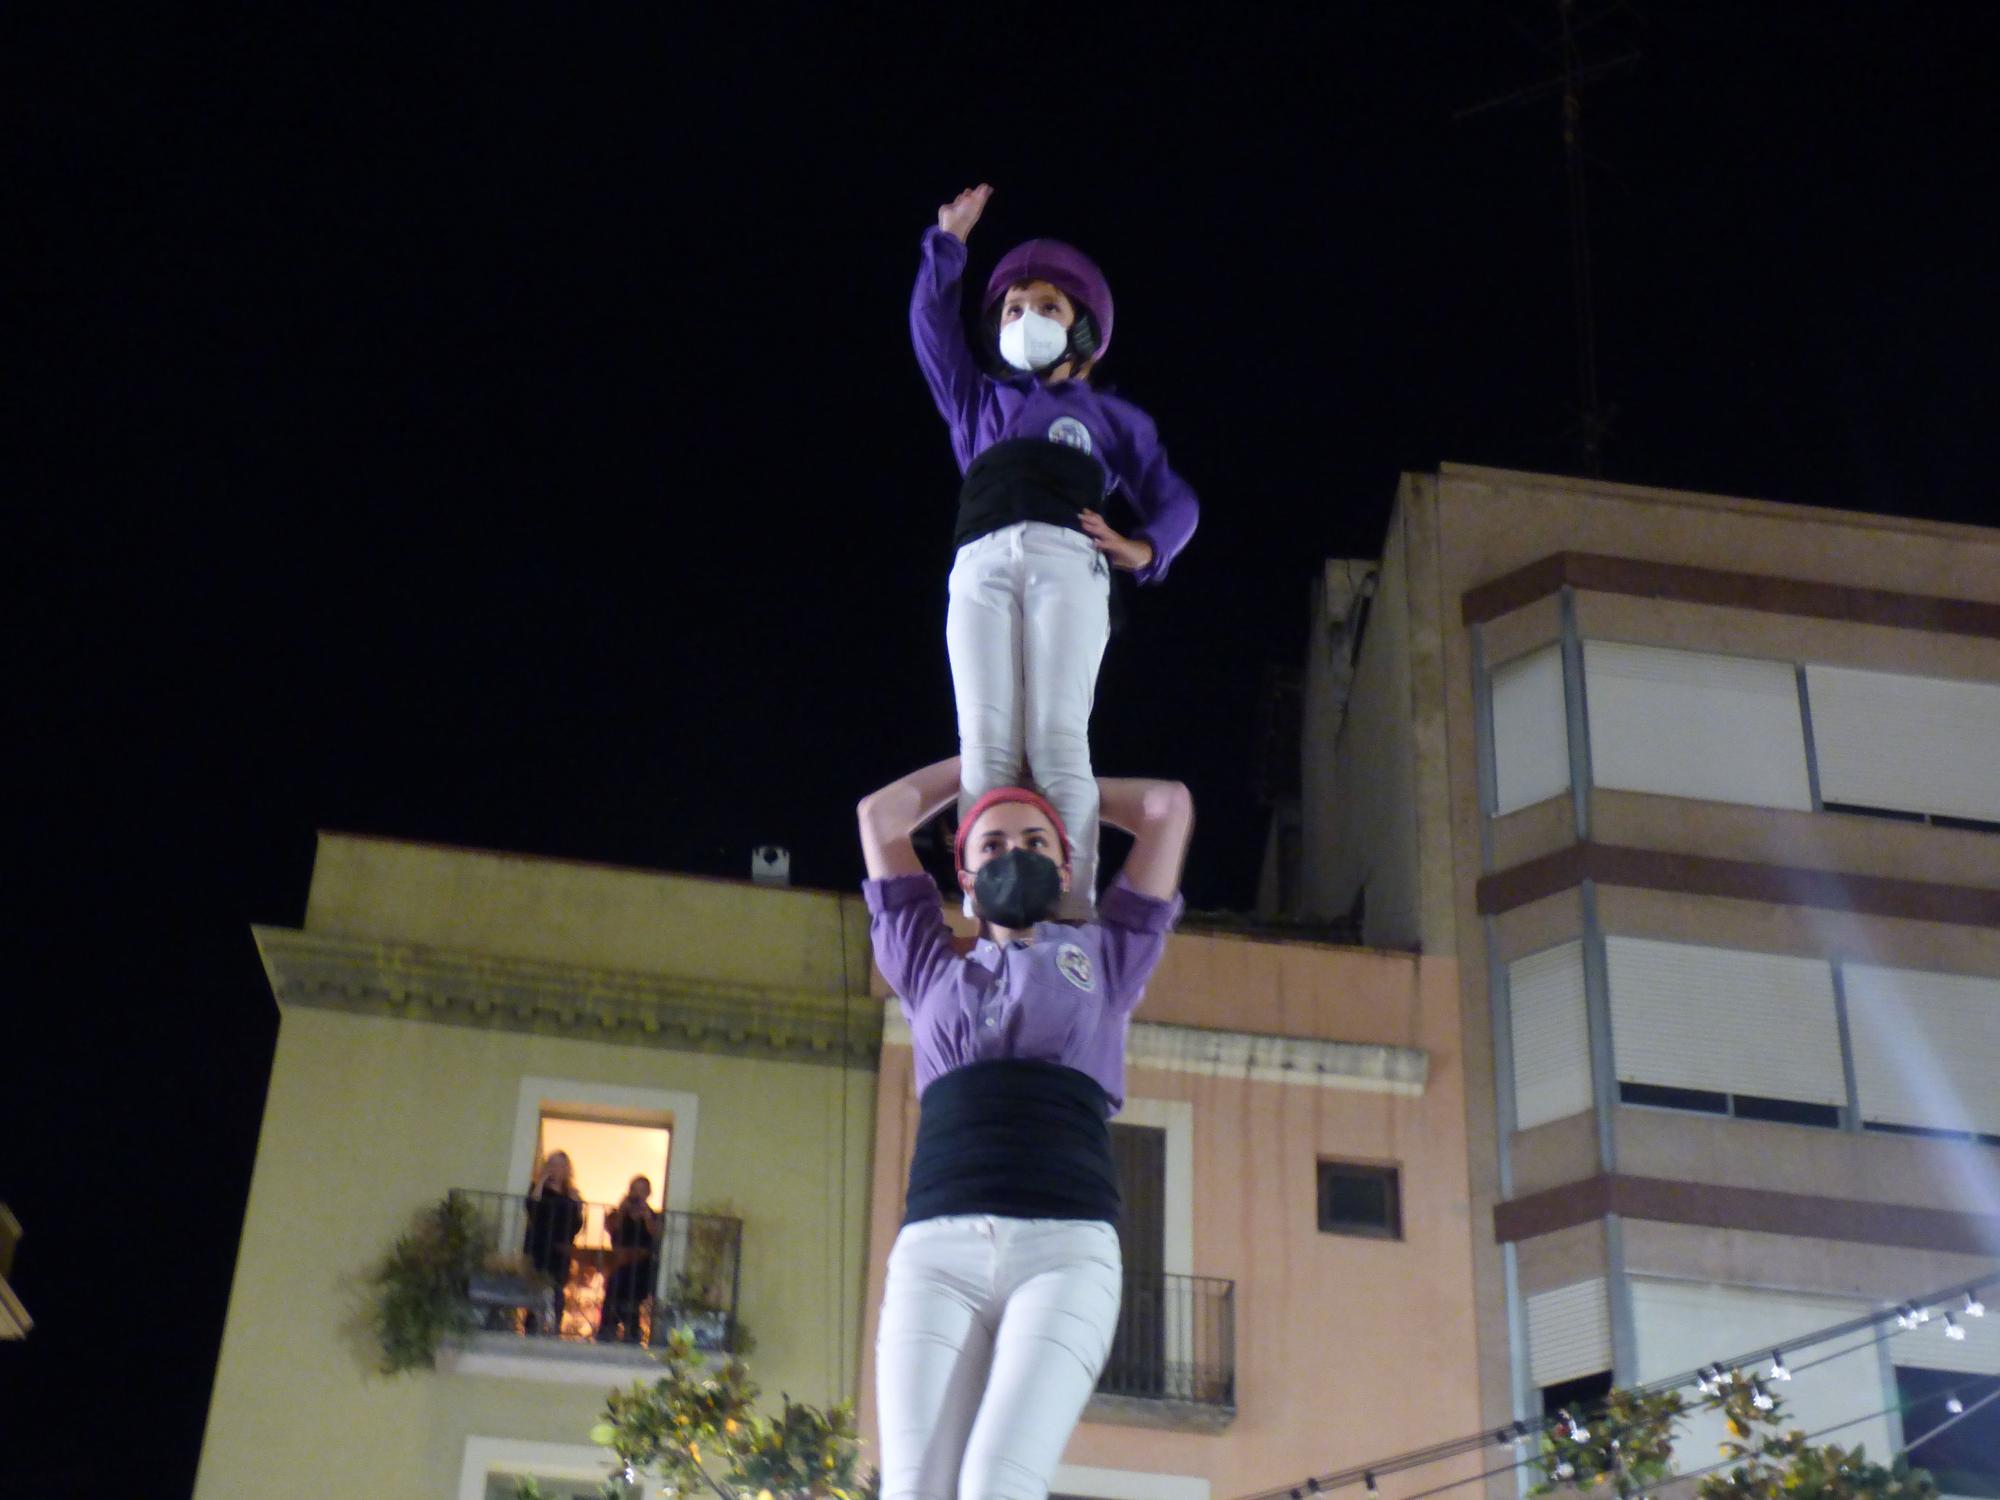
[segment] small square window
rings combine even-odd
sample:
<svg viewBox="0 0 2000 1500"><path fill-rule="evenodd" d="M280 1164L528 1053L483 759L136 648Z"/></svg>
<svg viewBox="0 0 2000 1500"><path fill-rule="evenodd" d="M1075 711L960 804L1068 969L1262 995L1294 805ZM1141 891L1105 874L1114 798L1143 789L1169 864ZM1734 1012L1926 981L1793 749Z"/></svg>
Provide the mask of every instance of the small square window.
<svg viewBox="0 0 2000 1500"><path fill-rule="evenodd" d="M1321 1232L1396 1239L1402 1238L1399 1172L1398 1168L1323 1160L1318 1163L1318 1226Z"/></svg>

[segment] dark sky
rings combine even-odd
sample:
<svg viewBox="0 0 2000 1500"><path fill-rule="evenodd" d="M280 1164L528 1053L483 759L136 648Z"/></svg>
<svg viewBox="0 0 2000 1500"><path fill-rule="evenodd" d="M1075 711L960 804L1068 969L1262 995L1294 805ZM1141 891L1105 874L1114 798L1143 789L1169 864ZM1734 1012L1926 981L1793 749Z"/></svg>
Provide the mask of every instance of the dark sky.
<svg viewBox="0 0 2000 1500"><path fill-rule="evenodd" d="M0 1484L108 1486L139 1456L161 1495L191 1483L277 1019L246 926L299 921L318 826L736 876L756 841L788 843L801 883L841 887L859 875L850 816L857 795L954 746L941 623L955 468L906 346L905 305L919 235L942 199L982 178L999 191L971 247L978 275L1016 239L1053 232L1097 255L1120 299L1109 381L1151 412L1206 509L1191 549L1110 648L1093 733L1099 767L1188 780L1203 814L1187 882L1197 905L1247 904L1263 835L1253 737L1265 669L1300 659L1309 579L1323 556L1375 554L1398 472L1447 460L1572 471L1576 348L1557 96L1456 118L1556 74L1555 0L1405 1L1211 17L1159 7L996 20L988 9L657 7L400 8L367 21L301 6L10 9L0 25L11 598L15 600L17 945L0 1110L0 1189L28 1229L13 1279L39 1324L28 1345L0 1349L0 1411L43 1441L0 1445ZM1995 280L1991 240L2000 8L1985 4L1681 3L1583 4L1585 62L1638 55L1584 92L1608 477L1895 513L1992 521ZM115 1442L71 1416L85 1399L116 1399Z"/></svg>

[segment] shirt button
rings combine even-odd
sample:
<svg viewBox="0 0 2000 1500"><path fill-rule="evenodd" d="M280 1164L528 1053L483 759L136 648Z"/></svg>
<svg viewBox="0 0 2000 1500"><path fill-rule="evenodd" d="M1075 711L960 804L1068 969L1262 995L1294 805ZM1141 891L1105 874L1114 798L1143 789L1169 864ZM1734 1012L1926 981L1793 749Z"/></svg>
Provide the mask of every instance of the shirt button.
<svg viewBox="0 0 2000 1500"><path fill-rule="evenodd" d="M987 1016L984 1020L983 1024L990 1029L998 1026L998 1016Z"/></svg>

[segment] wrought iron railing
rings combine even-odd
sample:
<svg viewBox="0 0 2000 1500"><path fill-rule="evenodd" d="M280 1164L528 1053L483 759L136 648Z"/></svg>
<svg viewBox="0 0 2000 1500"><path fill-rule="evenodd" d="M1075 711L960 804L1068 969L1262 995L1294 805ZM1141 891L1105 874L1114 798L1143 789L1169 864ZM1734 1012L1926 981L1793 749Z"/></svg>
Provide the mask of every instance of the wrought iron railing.
<svg viewBox="0 0 2000 1500"><path fill-rule="evenodd" d="M1100 1395L1164 1401L1176 1401L1233 1409L1235 1404L1234 1367L1234 1283L1224 1278L1126 1272L1117 1335L1096 1389Z"/></svg>
<svg viewBox="0 0 2000 1500"><path fill-rule="evenodd" d="M453 1189L452 1198L471 1207L479 1224L484 1259L467 1288L485 1330L539 1338L660 1345L676 1327L689 1330L699 1348L718 1352L736 1347L742 1223L732 1217L674 1212L649 1215L635 1225L612 1205L530 1199L524 1195Z"/></svg>

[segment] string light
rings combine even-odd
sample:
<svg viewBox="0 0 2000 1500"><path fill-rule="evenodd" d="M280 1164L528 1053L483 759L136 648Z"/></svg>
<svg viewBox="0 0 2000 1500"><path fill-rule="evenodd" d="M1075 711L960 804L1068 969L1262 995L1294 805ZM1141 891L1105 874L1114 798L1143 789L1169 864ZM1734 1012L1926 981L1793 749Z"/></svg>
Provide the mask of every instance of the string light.
<svg viewBox="0 0 2000 1500"><path fill-rule="evenodd" d="M1793 1352L1863 1329L1879 1329L1892 1315L1898 1328L1909 1331L1943 1315L1948 1337L1963 1340L1967 1335L1957 1317L1984 1317L1986 1307L1977 1294L1980 1283L1961 1283L1959 1287L1927 1297L1928 1305L1912 1300L1815 1333L1790 1345ZM1348 1470L1312 1484L1311 1495L1329 1498L1335 1490L1362 1477L1369 1500L1378 1500L1377 1473L1383 1470L1400 1472L1478 1450L1489 1441L1500 1447L1509 1441L1507 1429L1485 1430L1390 1458L1367 1470ZM1793 1378L1781 1348L1771 1351L1771 1369L1765 1377L1712 1363L1681 1379L1639 1388L1641 1395L1691 1384L1712 1399L1739 1384L1748 1388L1754 1406L1763 1411L1774 1410L1778 1403L1762 1380L1787 1381ZM1535 1433L1553 1427L1576 1443L1589 1443L1592 1434L1567 1407L1543 1422L1513 1422L1517 1454ZM1274 1489L1251 1500L1305 1500L1305 1492ZM1574 1478L1575 1465L1560 1460L1548 1470L1557 1480ZM1809 1368L1853 1349L1808 1361ZM1947 1311L1948 1305L1961 1299L1963 1304Z"/></svg>
<svg viewBox="0 0 2000 1500"><path fill-rule="evenodd" d="M1962 1400L1955 1395L1947 1398L1945 1408L1948 1414L1959 1415L1963 1413L1964 1407Z"/></svg>

